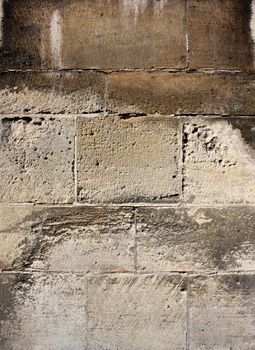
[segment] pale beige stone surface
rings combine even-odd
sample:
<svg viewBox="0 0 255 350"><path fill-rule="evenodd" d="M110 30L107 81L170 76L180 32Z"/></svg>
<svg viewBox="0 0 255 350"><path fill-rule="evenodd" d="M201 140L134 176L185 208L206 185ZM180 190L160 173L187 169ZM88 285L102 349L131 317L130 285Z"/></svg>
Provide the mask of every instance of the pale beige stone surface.
<svg viewBox="0 0 255 350"><path fill-rule="evenodd" d="M136 217L137 227L137 267L139 271L150 272L172 271L206 273L214 271L255 271L255 240L254 236L255 214L253 207L224 208L206 208L192 207L190 208L138 208Z"/></svg>
<svg viewBox="0 0 255 350"><path fill-rule="evenodd" d="M21 270L26 269L52 271L100 272L113 271L111 272L134 271L134 223L132 209L104 208L91 208L87 207L81 208L39 208L15 206L0 206L0 269L5 270Z"/></svg>
<svg viewBox="0 0 255 350"><path fill-rule="evenodd" d="M181 0L122 0L102 2L103 1L77 0L65 2L61 12L61 24L62 46L61 65L65 68L86 68L90 67L111 69L132 68L173 67L186 67L185 24L185 1Z"/></svg>
<svg viewBox="0 0 255 350"><path fill-rule="evenodd" d="M179 124L176 119L167 117L123 117L113 116L101 117L92 116L84 118L80 116L77 121L78 134L77 149L78 191L78 197L81 202L139 202L148 201L160 202L175 201L181 190L179 145L180 146Z"/></svg>
<svg viewBox="0 0 255 350"><path fill-rule="evenodd" d="M120 349L124 350L135 349L133 350L154 349L162 350L168 349L175 350L186 349L186 292L182 289L185 289L185 279L181 277L165 275L157 276L149 275L145 276L119 275L114 276L106 275L91 278L88 284L88 310L89 350L104 350L108 349L115 350Z"/></svg>
<svg viewBox="0 0 255 350"><path fill-rule="evenodd" d="M50 117L3 117L0 121L0 174L1 178L0 189L0 202L17 202L66 203L74 201L74 176L73 172L74 152L74 119L71 117L66 118Z"/></svg>
<svg viewBox="0 0 255 350"><path fill-rule="evenodd" d="M56 350L70 349L79 350L86 348L87 332L87 314L86 310L87 296L87 292L86 277L76 275L46 274L23 275L19 274L5 274L0 276L0 289L1 301L0 308L1 312L0 323L0 346L2 350L29 350L43 350L47 349Z"/></svg>
<svg viewBox="0 0 255 350"><path fill-rule="evenodd" d="M188 297L189 301L189 330L188 341L190 350L203 350L212 349L227 350L231 349L236 350L249 350L255 348L255 335L254 314L255 290L254 275L241 275L232 275L208 277L199 277L191 280L190 284Z"/></svg>
<svg viewBox="0 0 255 350"><path fill-rule="evenodd" d="M21 113L32 114L67 114L84 113L102 111L104 107L104 97L105 83L103 73L87 71L79 72L75 71L71 72L4 72L0 73L0 114L17 114Z"/></svg>
<svg viewBox="0 0 255 350"><path fill-rule="evenodd" d="M197 203L255 203L255 180L254 176L255 166L254 136L255 122L253 118L210 118L204 119L195 118L186 123L184 129L184 195L185 201Z"/></svg>

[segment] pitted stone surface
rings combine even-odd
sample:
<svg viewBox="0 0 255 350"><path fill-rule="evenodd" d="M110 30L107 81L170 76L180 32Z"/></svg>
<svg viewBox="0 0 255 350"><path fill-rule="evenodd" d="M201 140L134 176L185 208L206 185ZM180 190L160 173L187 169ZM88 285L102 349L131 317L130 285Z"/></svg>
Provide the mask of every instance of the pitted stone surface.
<svg viewBox="0 0 255 350"><path fill-rule="evenodd" d="M77 122L78 128L78 157L77 161L78 175L78 197L81 202L147 202L151 201L158 202L175 201L181 190L181 182L179 168L179 145L180 139L178 121L173 118L165 117L122 117L114 116L100 117L93 116L85 118L79 117Z"/></svg>
<svg viewBox="0 0 255 350"><path fill-rule="evenodd" d="M193 207L189 208L143 208L139 209L136 217L137 227L137 263L139 271L150 272L155 271L159 272L163 271L196 272L205 273L211 271L254 271L255 267L255 240L254 235L255 215L253 207L233 208L206 208Z"/></svg>
<svg viewBox="0 0 255 350"><path fill-rule="evenodd" d="M196 118L185 124L184 133L184 196L186 201L191 201L195 203L255 203L255 184L254 173L255 169L254 134L255 120L251 118L228 118L218 118L196 119Z"/></svg>
<svg viewBox="0 0 255 350"><path fill-rule="evenodd" d="M3 117L0 121L0 172L1 176L0 193L0 202L15 202L66 203L74 201L74 176L73 172L74 152L74 119L70 117L66 118L40 117Z"/></svg>

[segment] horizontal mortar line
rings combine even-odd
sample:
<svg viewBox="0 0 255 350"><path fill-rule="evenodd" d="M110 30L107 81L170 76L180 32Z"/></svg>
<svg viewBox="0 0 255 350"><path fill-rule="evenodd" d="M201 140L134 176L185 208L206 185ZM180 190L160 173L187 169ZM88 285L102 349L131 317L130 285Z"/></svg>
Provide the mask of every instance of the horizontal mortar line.
<svg viewBox="0 0 255 350"><path fill-rule="evenodd" d="M255 208L255 203L194 203L184 203L180 202L176 203L130 203L77 203L70 204L62 203L33 203L27 202L21 203L1 202L0 207L20 207L25 206L23 207L46 208L110 208L133 208L131 209L138 208L143 208L147 209L154 208L173 208L177 209L188 208L250 208Z"/></svg>
<svg viewBox="0 0 255 350"><path fill-rule="evenodd" d="M226 118L231 119L235 119L240 118L244 119L255 118L255 114L245 114L247 115L239 114L236 115L232 114L226 114L194 113L190 113L178 114L170 113L166 114L158 113L143 113L135 112L123 113L111 111L96 111L81 113L34 113L23 112L17 113L8 113L4 114L0 112L0 119L8 119L17 118L21 119L27 117L32 119L41 117L46 119L55 118L72 118L77 117L84 118L93 118L108 117L118 117L123 120L125 119L153 117L157 118L164 117L173 118L183 120L190 118L190 117L199 119L200 118L208 118L222 119Z"/></svg>
<svg viewBox="0 0 255 350"><path fill-rule="evenodd" d="M167 67L147 68L123 68L113 69L115 68L108 69L93 67L88 67L84 68L76 68L46 69L0 69L0 73L24 73L28 72L29 73L33 72L38 73L50 73L73 72L96 72L106 74L116 73L135 72L146 72L150 73L157 72L182 73L224 73L228 73L233 74L240 73L255 74L255 70L244 69L226 68L215 68L211 67L195 68L190 67L176 68Z"/></svg>
<svg viewBox="0 0 255 350"><path fill-rule="evenodd" d="M71 275L94 276L114 275L137 276L176 276L197 277L207 277L220 276L243 275L255 275L255 270L237 270L219 271L215 270L209 271L164 271L141 271L137 270L131 271L77 271L55 270L32 269L30 270L0 270L0 275L24 274L24 275L39 274L56 274Z"/></svg>

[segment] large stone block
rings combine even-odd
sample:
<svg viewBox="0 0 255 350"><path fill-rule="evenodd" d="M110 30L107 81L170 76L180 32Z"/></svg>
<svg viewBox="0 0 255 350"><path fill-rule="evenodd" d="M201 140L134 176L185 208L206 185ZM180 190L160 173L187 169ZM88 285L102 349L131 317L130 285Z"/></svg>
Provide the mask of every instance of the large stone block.
<svg viewBox="0 0 255 350"><path fill-rule="evenodd" d="M184 20L185 12L185 0L152 0L137 1L129 0L107 1L75 0L66 2L61 12L61 21L60 28L62 35L61 60L64 68L92 67L109 69L128 68L177 67L186 67L185 24Z"/></svg>
<svg viewBox="0 0 255 350"><path fill-rule="evenodd" d="M255 181L254 177L255 165L254 161L255 153L254 133L255 127L255 119L251 118L213 118L201 119L197 118L185 123L184 132L184 194L185 200L197 203L255 203Z"/></svg>
<svg viewBox="0 0 255 350"><path fill-rule="evenodd" d="M75 198L73 165L74 159L74 119L70 117L66 118L34 117L4 117L0 119L0 174L1 178L0 191L0 202L19 202L62 203L73 202Z"/></svg>
<svg viewBox="0 0 255 350"><path fill-rule="evenodd" d="M255 50L254 42L255 38L254 25L254 0L224 0L190 0L188 3L188 24L189 46L189 58L191 67L235 68L244 68L249 69L254 67L254 48Z"/></svg>
<svg viewBox="0 0 255 350"><path fill-rule="evenodd" d="M83 113L102 111L104 107L104 92L105 88L104 75L99 73L86 71L82 72L66 72L56 73L52 72L48 73L28 72L4 72L0 73L0 114L31 113L35 114L42 113L62 114Z"/></svg>
<svg viewBox="0 0 255 350"><path fill-rule="evenodd" d="M201 277L191 280L188 294L189 316L189 320L188 341L190 350L220 349L225 350L231 349L236 350L242 349L243 350L253 349L255 346L255 326L254 322L255 304L255 275L224 275L226 276L205 277Z"/></svg>
<svg viewBox="0 0 255 350"><path fill-rule="evenodd" d="M254 235L255 217L255 213L254 208L205 208L193 207L191 208L139 208L136 216L137 228L137 269L146 272L158 271L202 272L202 273L222 270L227 271L255 271L255 239Z"/></svg>
<svg viewBox="0 0 255 350"><path fill-rule="evenodd" d="M71 208L64 207L56 208L43 208L28 206L0 206L0 270L21 270L25 269L69 272L70 271L83 272L92 271L99 272L134 271L134 235L132 209L119 209L115 208L109 209L87 207Z"/></svg>
<svg viewBox="0 0 255 350"><path fill-rule="evenodd" d="M180 156L179 147L180 141L178 120L167 117L120 117L116 116L100 117L79 117L77 121L78 134L77 147L78 193L79 202L137 202L145 201L164 202L176 200L181 190L181 181L179 167Z"/></svg>
<svg viewBox="0 0 255 350"><path fill-rule="evenodd" d="M45 349L58 350L68 349L81 350L87 348L87 314L86 310L87 296L87 286L85 277L72 274L63 275L59 274L37 274L31 275L27 274L23 275L19 274L2 274L0 277L0 344L1 350L8 350L12 349L19 350L29 349L34 350L41 350Z"/></svg>
<svg viewBox="0 0 255 350"><path fill-rule="evenodd" d="M61 39L61 34L58 29L58 9L62 0L22 0L24 1L17 0L7 1L1 0L2 13L1 13L0 68L3 69L26 69L37 68L35 69L54 67L59 67L59 51Z"/></svg>
<svg viewBox="0 0 255 350"><path fill-rule="evenodd" d="M108 90L107 109L112 112L125 113L149 113L172 114L219 114L242 115L255 115L255 83L253 74L235 73L236 74L218 73L190 73L144 72L116 72L108 75L107 82Z"/></svg>
<svg viewBox="0 0 255 350"><path fill-rule="evenodd" d="M89 350L115 350L120 349L125 350L164 349L186 349L186 300L185 281L182 277L162 275L158 276L149 275L145 276L119 275L91 277L88 286L88 314Z"/></svg>

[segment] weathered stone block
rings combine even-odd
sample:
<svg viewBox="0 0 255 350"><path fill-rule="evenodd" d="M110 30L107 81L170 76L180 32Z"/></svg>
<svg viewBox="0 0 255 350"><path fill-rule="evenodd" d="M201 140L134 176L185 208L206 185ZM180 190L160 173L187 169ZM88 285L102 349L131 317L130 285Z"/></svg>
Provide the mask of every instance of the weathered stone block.
<svg viewBox="0 0 255 350"><path fill-rule="evenodd" d="M137 269L148 272L157 271L169 271L206 272L222 270L237 271L255 271L255 240L254 235L255 213L253 208L205 208L194 207L190 208L143 208L139 208L136 216L137 228Z"/></svg>
<svg viewBox="0 0 255 350"><path fill-rule="evenodd" d="M194 119L189 122L185 123L184 134L184 194L185 200L197 203L255 203L255 181L254 176L255 166L254 161L255 151L254 141L255 119L251 118L209 118L205 119Z"/></svg>
<svg viewBox="0 0 255 350"><path fill-rule="evenodd" d="M45 208L22 206L0 206L0 270L26 269L54 271L79 271L84 272L88 271L103 272L107 271L118 272L134 270L134 235L132 209L102 208L83 207L75 208L62 207L58 208Z"/></svg>
<svg viewBox="0 0 255 350"><path fill-rule="evenodd" d="M64 118L34 117L3 117L0 121L0 174L1 178L0 191L0 202L15 202L66 203L74 201L74 176L73 172L74 152L74 121L72 117Z"/></svg>
<svg viewBox="0 0 255 350"><path fill-rule="evenodd" d="M78 197L81 202L133 202L146 201L164 202L176 200L181 190L181 180L179 170L179 125L177 120L166 117L119 117L115 116L101 117L79 117L77 121L78 134L77 147Z"/></svg>
<svg viewBox="0 0 255 350"><path fill-rule="evenodd" d="M59 67L59 50L61 39L61 34L58 29L58 9L62 0L24 0L22 1L16 0L10 1L2 1L1 29L0 64L0 69L22 69Z"/></svg>
<svg viewBox="0 0 255 350"><path fill-rule="evenodd" d="M228 0L224 1L220 0L192 0L188 2L188 24L189 46L189 58L191 67L237 68L254 68L254 42L255 38L254 27L254 17L253 0Z"/></svg>
<svg viewBox="0 0 255 350"><path fill-rule="evenodd" d="M0 277L0 296L1 300L0 305L1 314L0 319L0 346L2 350L17 349L17 350L32 349L41 350L45 349L58 350L68 349L81 350L87 347L87 314L86 310L87 296L87 286L85 276L53 274L40 274L28 275L14 274L8 275L3 273Z"/></svg>
<svg viewBox="0 0 255 350"><path fill-rule="evenodd" d="M181 0L138 1L124 0L101 2L75 0L77 1L67 1L64 5L61 14L61 31L62 35L61 62L64 68L92 67L109 69L124 68L180 67L186 66L185 27L184 17L185 13L185 1Z"/></svg>
<svg viewBox="0 0 255 350"><path fill-rule="evenodd" d="M185 281L182 277L162 275L158 276L149 275L145 276L119 275L106 275L91 278L88 284L88 316L89 348L95 350L118 349L127 350L132 349L136 350L151 349L186 349L186 302Z"/></svg>
<svg viewBox="0 0 255 350"><path fill-rule="evenodd" d="M239 349L246 350L255 348L255 327L254 323L255 303L255 283L254 275L224 275L226 276L204 277L200 277L192 280L190 284L188 295L189 315L189 320L188 341L190 350L219 349L225 350L230 349L236 350Z"/></svg>
<svg viewBox="0 0 255 350"><path fill-rule="evenodd" d="M31 113L35 114L42 113L62 114L79 113L84 113L102 111L104 107L104 92L105 88L104 75L99 73L86 71L86 72L37 73L27 72L16 72L0 73L0 114Z"/></svg>
<svg viewBox="0 0 255 350"><path fill-rule="evenodd" d="M233 74L219 73L180 73L154 72L150 73L146 72L119 72L109 74L108 78L108 92L107 109L112 112L125 113L150 113L173 114L219 114L242 115L255 115L255 76L252 74L245 74L237 73Z"/></svg>

